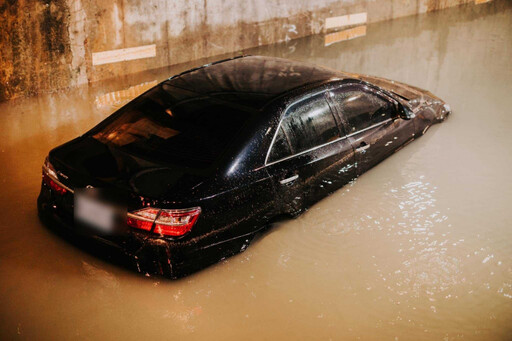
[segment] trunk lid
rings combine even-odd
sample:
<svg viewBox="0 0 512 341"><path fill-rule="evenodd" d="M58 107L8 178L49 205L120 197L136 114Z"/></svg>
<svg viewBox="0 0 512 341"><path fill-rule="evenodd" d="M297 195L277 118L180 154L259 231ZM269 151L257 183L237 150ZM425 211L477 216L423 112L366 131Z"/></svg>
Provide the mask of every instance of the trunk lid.
<svg viewBox="0 0 512 341"><path fill-rule="evenodd" d="M198 189L203 182L210 177L210 172L202 170L195 170L177 165L165 165L126 152L114 146L105 144L90 136L84 136L71 141L53 150L50 154L50 161L62 177L65 183L72 188L92 187L109 189L127 198L135 196L165 201L171 203L183 203L183 198L187 198L187 202L198 199Z"/></svg>

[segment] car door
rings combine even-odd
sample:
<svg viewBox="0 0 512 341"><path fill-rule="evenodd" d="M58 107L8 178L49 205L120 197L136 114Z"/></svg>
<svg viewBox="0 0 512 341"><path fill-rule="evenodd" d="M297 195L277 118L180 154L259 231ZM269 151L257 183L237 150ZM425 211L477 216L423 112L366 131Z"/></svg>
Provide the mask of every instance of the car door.
<svg viewBox="0 0 512 341"><path fill-rule="evenodd" d="M285 212L295 213L352 179L355 175L354 168L349 166L354 163L354 152L350 142L340 127L326 99L326 92L320 92L297 101L286 109L275 135L266 160L266 168L273 180L274 187Z"/></svg>
<svg viewBox="0 0 512 341"><path fill-rule="evenodd" d="M357 175L362 174L412 139L414 131L412 121L400 118L399 105L395 100L384 93L364 85L345 85L330 91L329 97L337 111L340 120L344 123L354 148L357 165Z"/></svg>

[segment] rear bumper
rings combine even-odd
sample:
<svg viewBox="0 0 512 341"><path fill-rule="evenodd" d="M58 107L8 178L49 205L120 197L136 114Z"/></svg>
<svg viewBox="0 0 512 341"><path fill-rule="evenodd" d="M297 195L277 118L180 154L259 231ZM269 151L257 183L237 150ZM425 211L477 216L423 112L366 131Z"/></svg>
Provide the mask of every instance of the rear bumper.
<svg viewBox="0 0 512 341"><path fill-rule="evenodd" d="M74 238L88 243L99 244L113 255L121 255L130 263L130 267L141 273L157 274L172 278L179 278L190 274L244 250L250 242L256 232L227 240L220 241L214 236L197 241L184 241L174 242L152 235L130 229L126 235L120 236L102 236L88 233L76 226L70 210L70 203L73 194L67 193L68 198L64 199L53 193L50 188L43 183L37 202L39 216L41 220L47 227L70 235Z"/></svg>

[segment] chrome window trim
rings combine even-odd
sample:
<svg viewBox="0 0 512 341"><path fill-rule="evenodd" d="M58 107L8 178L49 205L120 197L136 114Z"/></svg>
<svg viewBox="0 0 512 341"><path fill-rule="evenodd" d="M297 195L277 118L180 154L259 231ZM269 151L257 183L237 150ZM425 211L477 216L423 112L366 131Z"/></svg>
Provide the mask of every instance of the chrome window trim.
<svg viewBox="0 0 512 341"><path fill-rule="evenodd" d="M264 164L265 166L269 164L268 159L278 133L281 126L282 122L286 116L287 113L291 107L298 103L308 99L322 93L325 94L325 93L330 90L323 90L316 92L305 97L299 99L293 102L289 105L287 107L284 111L284 113L280 119L280 121L275 132L270 145L267 151ZM278 161L276 161L271 162L274 163ZM295 155L299 155L297 154L292 154Z"/></svg>
<svg viewBox="0 0 512 341"><path fill-rule="evenodd" d="M346 135L335 140L322 144L301 152L294 154L278 160L266 163L264 167L275 164L288 159L301 155L308 152L313 151L320 148L331 144L348 138L368 130L372 129L389 122L393 120L390 118L383 121L368 127L355 132L348 135Z"/></svg>
<svg viewBox="0 0 512 341"><path fill-rule="evenodd" d="M362 129L350 134L344 136L332 141L316 146L304 151L294 154L288 156L268 163L268 159L278 133L281 127L281 124L287 113L290 108L294 105L305 100L322 93L327 93L334 90L349 86L359 86L365 90L369 92L374 94L383 96L390 100L394 101L394 98L387 95L384 91L372 89L372 88L365 84L355 83L347 83L336 86L332 88L316 92L306 97L297 100L293 102L287 107L282 116L275 132L273 138L269 147L267 151L263 168L300 155L339 141L373 128L388 122L393 119L388 119L366 128ZM332 111L332 113L336 120L336 117Z"/></svg>

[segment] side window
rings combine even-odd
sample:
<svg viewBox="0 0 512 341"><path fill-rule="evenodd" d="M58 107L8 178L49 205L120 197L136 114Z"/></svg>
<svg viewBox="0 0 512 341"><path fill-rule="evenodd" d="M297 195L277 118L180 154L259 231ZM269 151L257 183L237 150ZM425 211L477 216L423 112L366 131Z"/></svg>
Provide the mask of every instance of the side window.
<svg viewBox="0 0 512 341"><path fill-rule="evenodd" d="M282 127L280 127L275 138L270 155L268 161L270 162L279 160L291 155L291 150L286 135L285 135Z"/></svg>
<svg viewBox="0 0 512 341"><path fill-rule="evenodd" d="M332 112L325 98L323 93L306 99L295 104L287 110L277 133L269 155L269 162L276 161L288 156L299 153L312 148L329 142L335 140L340 137L340 133Z"/></svg>
<svg viewBox="0 0 512 341"><path fill-rule="evenodd" d="M333 115L327 102L324 97L324 93L304 100L295 104L287 110L282 122L281 126L290 144L293 153L295 154L326 143L334 140L340 137L339 130Z"/></svg>
<svg viewBox="0 0 512 341"><path fill-rule="evenodd" d="M392 103L383 99L376 95L358 90L339 90L337 91L332 91L333 95L333 99L349 124L351 133L364 129L393 117L394 107Z"/></svg>

